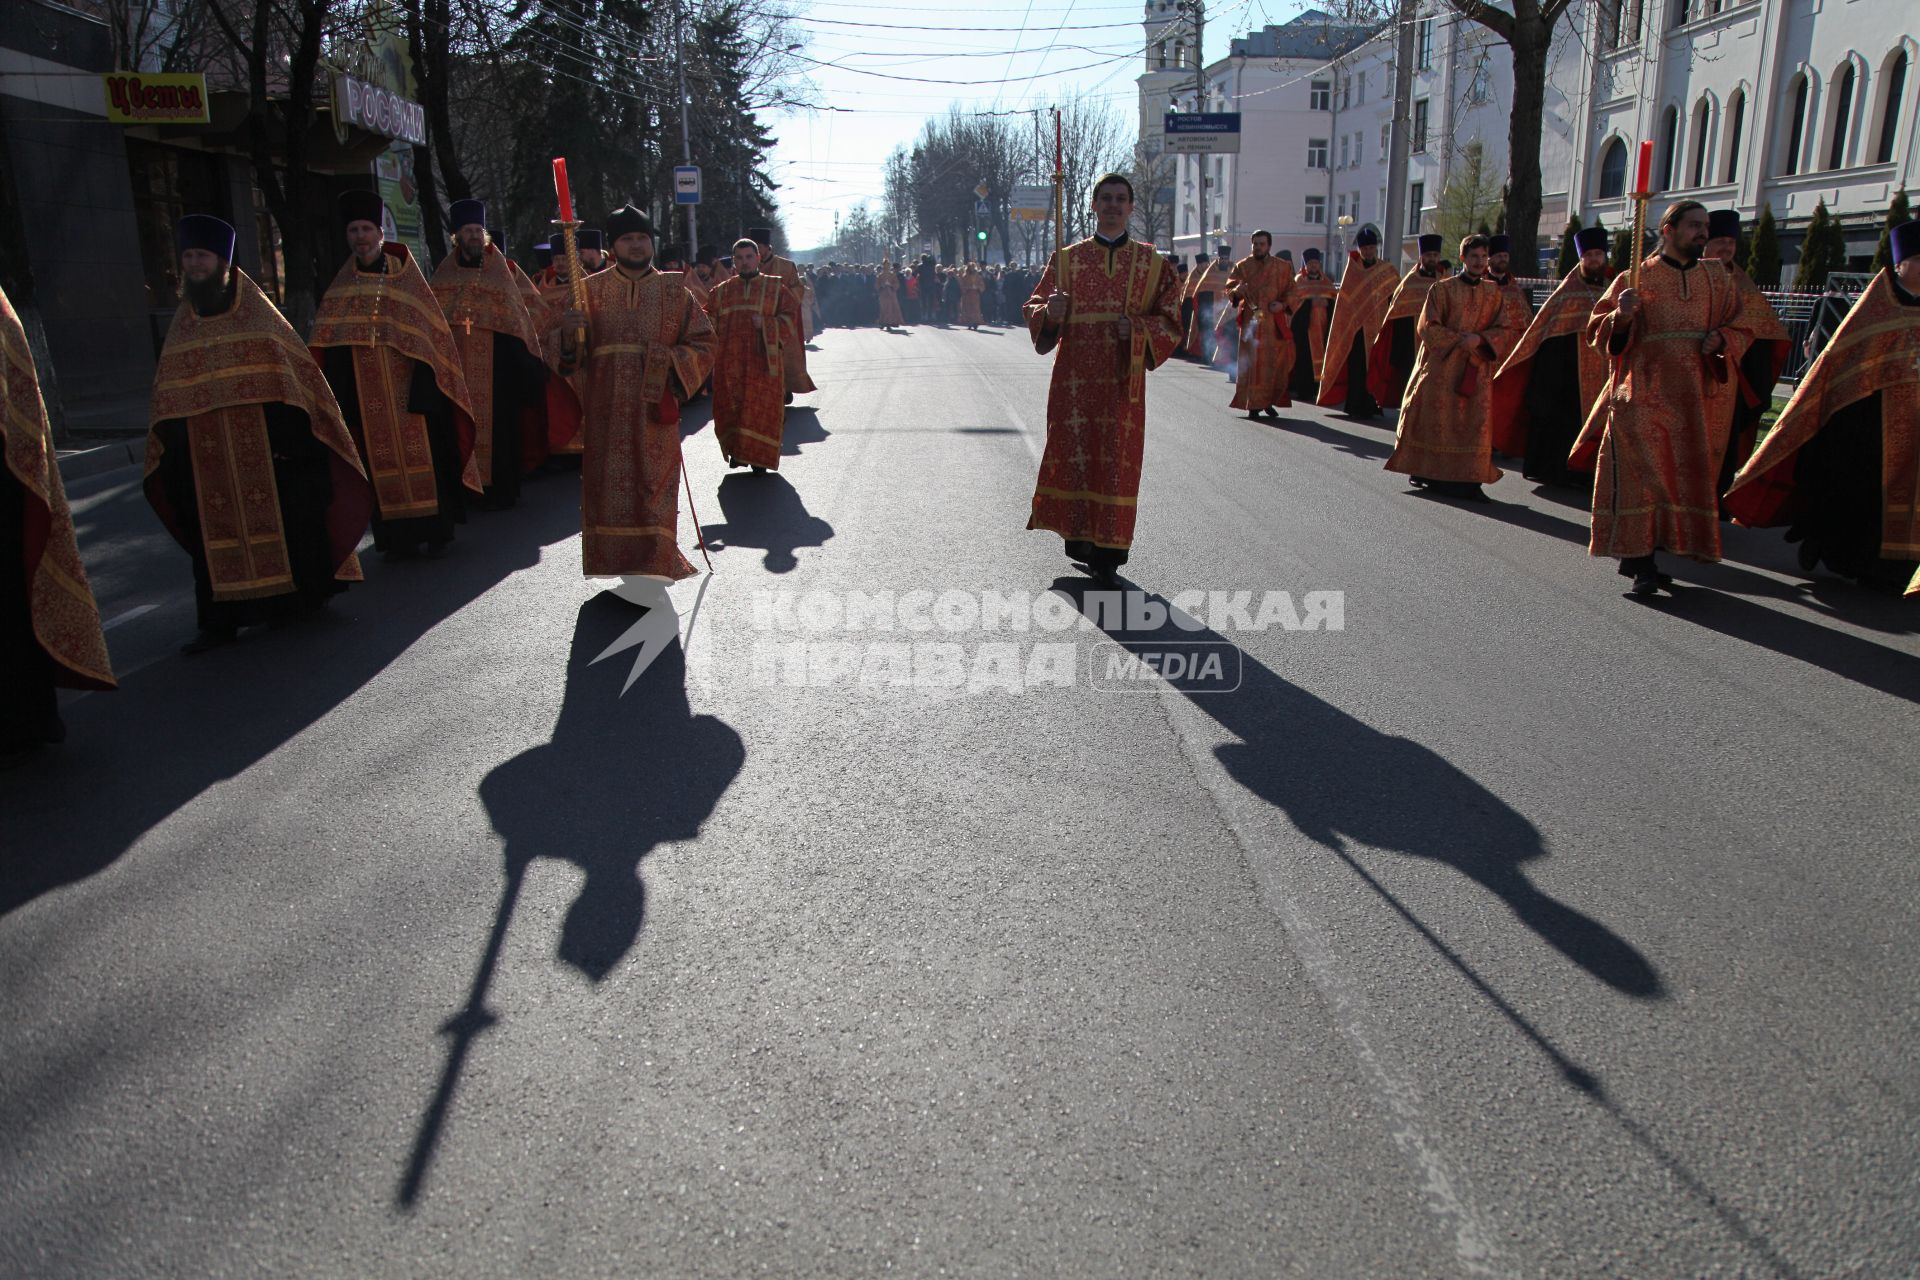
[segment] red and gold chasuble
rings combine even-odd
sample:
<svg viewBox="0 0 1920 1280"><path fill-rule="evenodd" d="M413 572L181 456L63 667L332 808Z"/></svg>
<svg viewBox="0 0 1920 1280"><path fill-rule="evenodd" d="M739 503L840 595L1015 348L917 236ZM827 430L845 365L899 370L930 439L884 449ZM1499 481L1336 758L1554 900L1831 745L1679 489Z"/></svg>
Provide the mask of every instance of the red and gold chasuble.
<svg viewBox="0 0 1920 1280"><path fill-rule="evenodd" d="M1481 484L1498 480L1502 473L1491 463L1491 374L1514 347L1528 324L1525 310L1514 291L1485 278L1476 283L1464 276L1437 280L1427 291L1418 326L1418 349L1396 433L1396 448L1385 464L1387 470L1432 480ZM1476 343L1471 349L1457 345L1466 335L1481 335L1492 353Z"/></svg>
<svg viewBox="0 0 1920 1280"><path fill-rule="evenodd" d="M184 418L198 507L199 535L215 600L232 601L286 594L295 590L264 407L279 402L305 413L314 438L328 449L333 494L326 516L328 542L337 580L358 582L363 577L355 549L368 521L372 501L358 452L323 373L286 320L244 272L234 267L234 305L219 315L202 316L184 301L173 321L157 365L152 394L145 474L148 497L175 538L192 549L183 523L176 519L158 478L165 447L154 425Z"/></svg>
<svg viewBox="0 0 1920 1280"><path fill-rule="evenodd" d="M540 338L519 283L505 256L489 243L483 253L480 268L460 266L458 251L447 256L436 272L430 285L447 319L470 396L476 432L473 456L477 475L483 486L493 485L494 377L494 334L503 333L518 340L535 356L541 352ZM522 459L506 459L501 465L521 467Z"/></svg>
<svg viewBox="0 0 1920 1280"><path fill-rule="evenodd" d="M1024 309L1035 349L1044 355L1058 347L1051 376L1047 412L1048 432L1028 528L1052 530L1069 540L1087 540L1103 547L1126 549L1132 544L1144 446L1144 372L1166 360L1179 344L1179 281L1155 249L1130 240L1111 250L1091 237L1054 254ZM1046 312L1047 295L1057 290L1070 295L1070 312L1063 324L1050 325Z"/></svg>
<svg viewBox="0 0 1920 1280"><path fill-rule="evenodd" d="M1607 285L1587 283L1577 264L1533 317L1522 337L1499 367L1493 383L1493 447L1513 458L1525 457L1530 426L1525 407L1525 396L1533 360L1544 342L1572 335L1576 339L1578 372L1579 418L1583 423L1602 392L1608 376L1607 355L1585 341L1584 334L1593 306Z"/></svg>
<svg viewBox="0 0 1920 1280"><path fill-rule="evenodd" d="M23 325L4 293L0 293L0 447L7 469L24 490L22 549L32 631L37 644L55 664L54 682L66 688L109 689L116 686L97 608L78 549L75 531L53 449L44 403Z"/></svg>
<svg viewBox="0 0 1920 1280"><path fill-rule="evenodd" d="M1215 258L1207 258L1200 269L1189 274L1184 287L1184 300L1194 304L1183 346L1189 354L1202 359L1207 359L1210 348L1198 301L1203 296L1213 300L1217 312L1220 298L1228 288L1227 271Z"/></svg>
<svg viewBox="0 0 1920 1280"><path fill-rule="evenodd" d="M736 276L711 291L704 307L714 325L713 380L713 416L715 433L723 456L730 461L778 470L785 413L781 318L792 310L792 297L779 281L757 274L751 278ZM755 330L753 317L761 316L762 328Z"/></svg>
<svg viewBox="0 0 1920 1280"><path fill-rule="evenodd" d="M797 394L818 390L807 371L805 343L800 331L798 310L802 294L801 276L796 263L769 252L760 265L760 274L780 280L793 298L794 308L790 318L783 318L782 350L786 391Z"/></svg>
<svg viewBox="0 0 1920 1280"><path fill-rule="evenodd" d="M319 306L309 346L317 352L333 346L350 347L359 403L359 436L380 519L390 520L433 515L440 509L426 418L407 409L415 360L430 367L439 390L454 404L463 485L477 493L483 488L474 458L475 426L469 387L449 325L434 294L403 244L388 242L385 272L361 271L351 255L332 282Z"/></svg>
<svg viewBox="0 0 1920 1280"><path fill-rule="evenodd" d="M1324 276L1310 277L1303 272L1295 277L1290 299L1297 317L1300 307L1310 308L1307 322L1308 348L1306 352L1295 351L1295 360L1308 359L1315 377L1323 367L1331 317L1337 292L1336 286Z"/></svg>
<svg viewBox="0 0 1920 1280"><path fill-rule="evenodd" d="M1317 404L1323 407L1337 407L1347 400L1347 369L1350 352L1356 339L1362 343L1362 350L1370 353L1381 330L1387 308L1399 281L1381 259L1367 266L1356 250L1352 252L1339 286L1326 347L1319 366L1320 388Z"/></svg>
<svg viewBox="0 0 1920 1280"><path fill-rule="evenodd" d="M986 283L976 269L963 272L959 282L960 292L958 324L976 326L984 322L981 301Z"/></svg>
<svg viewBox="0 0 1920 1280"><path fill-rule="evenodd" d="M1287 388L1295 357L1290 320L1290 293L1294 280L1292 268L1285 260L1269 255L1264 260L1250 255L1236 263L1229 276L1228 295L1238 306L1239 341L1235 391L1230 407L1250 412L1270 407L1291 407ZM1276 314L1268 308L1278 302L1282 309Z"/></svg>
<svg viewBox="0 0 1920 1280"><path fill-rule="evenodd" d="M900 281L897 273L887 270L877 275L875 285L877 298L879 323L883 327L900 328L904 323L898 293Z"/></svg>
<svg viewBox="0 0 1920 1280"><path fill-rule="evenodd" d="M1739 324L1740 302L1725 267L1718 260L1702 260L1683 272L1656 253L1641 264L1640 309L1631 322L1623 351L1612 354L1618 295L1629 286L1629 274L1621 272L1594 306L1587 328L1587 340L1610 355L1612 373L1568 460L1576 470L1595 469L1590 555L1634 558L1661 550L1707 562L1720 559L1718 478L1732 418L1725 401L1736 392L1729 378L1752 338ZM1724 334L1725 348L1711 358L1701 353L1701 342L1715 329Z"/></svg>
<svg viewBox="0 0 1920 1280"><path fill-rule="evenodd" d="M588 278L588 338L581 365L585 404L582 506L584 571L587 576L655 575L678 580L696 572L677 546L677 524L680 463L679 402L699 390L711 370L712 329L708 317L678 280L652 270L636 277L618 266Z"/></svg>
<svg viewBox="0 0 1920 1280"><path fill-rule="evenodd" d="M1890 269L1882 269L1847 314L1762 443L1740 471L1727 495L1726 504L1742 525L1766 527L1787 522L1792 516L1795 456L1839 412L1877 392L1881 395L1882 469L1882 557L1920 561L1920 307L1903 305L1894 295ZM1905 592L1920 595L1920 571L1916 571Z"/></svg>
<svg viewBox="0 0 1920 1280"><path fill-rule="evenodd" d="M1392 294L1369 352L1368 368L1369 390L1383 408L1399 408L1412 374L1412 364L1400 369L1393 364L1393 332L1396 321L1411 320L1415 322L1416 340L1414 359L1418 358L1417 327L1428 294L1433 287L1448 277L1443 274L1424 276L1416 265L1399 283Z"/></svg>

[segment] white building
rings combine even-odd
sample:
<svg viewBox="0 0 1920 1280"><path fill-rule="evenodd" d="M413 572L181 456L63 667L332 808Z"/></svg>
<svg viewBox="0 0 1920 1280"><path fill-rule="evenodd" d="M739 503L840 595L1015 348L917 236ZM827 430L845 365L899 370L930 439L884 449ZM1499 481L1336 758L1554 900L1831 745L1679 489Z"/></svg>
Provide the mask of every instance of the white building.
<svg viewBox="0 0 1920 1280"><path fill-rule="evenodd" d="M1817 199L1843 219L1853 258L1871 257L1891 194L1915 180L1916 47L1909 0L1576 0L1555 29L1543 111L1541 248L1550 258L1569 214L1617 228L1631 223L1631 156L1642 137L1655 140L1653 191L1738 210L1750 221L1771 204L1789 263ZM1200 181L1207 177L1207 227L1241 254L1257 226L1274 231L1277 249L1316 245L1337 261L1362 225L1384 226L1388 199L1403 199L1404 255L1420 231L1434 229L1442 192L1475 141L1496 189L1506 176L1513 73L1505 43L1440 0L1423 0L1414 32L1406 189L1396 197L1387 188L1396 39L1392 28L1356 29L1316 10L1232 41L1229 55L1206 68L1205 109L1243 113L1242 151L1236 156L1181 157L1175 183L1174 252L1190 253L1200 245ZM1195 109L1191 69L1169 89L1150 72L1142 78L1143 137L1149 111L1148 85L1183 109Z"/></svg>

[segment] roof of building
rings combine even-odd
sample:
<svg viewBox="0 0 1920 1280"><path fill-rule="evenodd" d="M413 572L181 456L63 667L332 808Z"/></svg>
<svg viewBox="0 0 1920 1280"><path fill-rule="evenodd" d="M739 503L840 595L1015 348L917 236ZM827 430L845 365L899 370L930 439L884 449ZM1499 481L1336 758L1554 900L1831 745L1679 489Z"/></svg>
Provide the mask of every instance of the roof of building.
<svg viewBox="0 0 1920 1280"><path fill-rule="evenodd" d="M1308 9L1284 24L1272 25L1232 40L1229 56L1323 61L1341 56L1364 44L1381 30L1384 24L1351 24L1318 9Z"/></svg>

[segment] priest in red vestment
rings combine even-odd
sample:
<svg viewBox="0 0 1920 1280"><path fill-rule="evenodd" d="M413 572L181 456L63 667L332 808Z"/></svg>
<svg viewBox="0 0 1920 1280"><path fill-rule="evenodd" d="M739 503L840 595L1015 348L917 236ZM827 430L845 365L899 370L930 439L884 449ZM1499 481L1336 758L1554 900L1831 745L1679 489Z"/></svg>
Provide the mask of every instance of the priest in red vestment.
<svg viewBox="0 0 1920 1280"><path fill-rule="evenodd" d="M1154 247L1131 240L1126 233L1134 203L1133 185L1125 176L1109 173L1096 181L1090 194L1097 228L1092 236L1055 253L1023 310L1037 352L1055 353L1047 407L1047 438L1027 528L1049 530L1063 537L1068 555L1103 581L1114 582L1133 542L1144 445L1146 372L1166 361L1180 342L1177 276Z"/></svg>

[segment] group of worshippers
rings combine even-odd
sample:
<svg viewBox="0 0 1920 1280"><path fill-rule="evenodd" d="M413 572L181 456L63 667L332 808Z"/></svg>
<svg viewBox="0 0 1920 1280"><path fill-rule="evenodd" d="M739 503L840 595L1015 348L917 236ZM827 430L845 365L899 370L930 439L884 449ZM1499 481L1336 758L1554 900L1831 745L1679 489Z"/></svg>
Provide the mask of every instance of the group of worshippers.
<svg viewBox="0 0 1920 1280"><path fill-rule="evenodd" d="M1638 598L1673 589L1656 556L1718 561L1723 517L1754 527L1786 526L1802 565L1920 591L1920 221L1890 231L1893 267L1879 273L1839 325L1763 441L1755 445L1789 352L1788 333L1762 292L1736 264L1741 227L1737 212L1679 200L1663 213L1657 249L1633 273L1612 271L1603 228L1576 233L1579 259L1536 314L1512 270L1506 236L1470 235L1459 242L1460 273L1448 271L1439 236L1421 235L1419 261L1401 277L1380 257L1377 233L1363 227L1337 288L1309 250L1299 274L1258 230L1244 259L1202 261L1183 283L1175 263L1126 235L1134 194L1124 175L1106 174L1092 188L1096 233L1054 255L1025 309L1036 351L1054 354L1046 447L1027 525L1060 534L1070 559L1112 583L1132 546L1144 445L1144 375L1184 345L1201 360L1216 358L1206 336L1218 333L1234 364L1233 408L1270 420L1297 395L1365 422L1398 408L1395 447L1384 466L1436 496L1488 502L1482 486L1501 478L1494 451L1518 458L1528 479L1583 488L1591 495L1590 555L1614 558Z"/></svg>
<svg viewBox="0 0 1920 1280"><path fill-rule="evenodd" d="M349 255L323 296L305 341L235 260L236 229L212 215L187 214L175 228L183 295L155 369L144 477L146 497L191 561L198 632L182 651L192 654L232 641L243 627L296 619L365 577L357 549L371 524L374 546L388 561L440 556L471 505L511 507L526 476L552 456L575 455L581 476L584 575L666 583L696 572L679 548L680 407L711 386L716 434L728 465L777 470L787 402L815 386L806 373L795 265L771 252L771 230L756 228L733 245L733 268L713 284L656 265L654 226L641 209L621 207L577 247L582 287L576 293L565 254L533 280L491 240L482 201L453 202L454 249L429 278L403 244L385 239L385 210L376 194L355 190L338 203ZM0 699L0 756L61 739L55 687L114 687L97 609L80 559L24 329L9 304L0 316L6 474L0 497L0 641L9 675Z"/></svg>
<svg viewBox="0 0 1920 1280"><path fill-rule="evenodd" d="M918 325L951 325L976 330L985 324L1014 323L1036 277L1024 267L990 266L971 261L958 268L936 264L930 254L911 266L895 263L889 255L878 264L829 263L813 277L820 305L820 320L824 327L878 327L888 332Z"/></svg>

